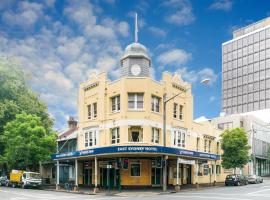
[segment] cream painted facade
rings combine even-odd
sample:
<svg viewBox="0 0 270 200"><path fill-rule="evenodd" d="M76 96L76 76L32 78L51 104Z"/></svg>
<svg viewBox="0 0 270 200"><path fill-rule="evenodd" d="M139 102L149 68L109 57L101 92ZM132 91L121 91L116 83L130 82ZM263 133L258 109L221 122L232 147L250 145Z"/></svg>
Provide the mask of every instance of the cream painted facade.
<svg viewBox="0 0 270 200"><path fill-rule="evenodd" d="M106 73L92 74L87 81L80 84L78 100L78 108L77 147L76 151L56 154L52 157L57 161L57 188L60 184L59 173L65 178L65 170L70 172L68 176L74 181L76 188L80 185L99 187L117 187L115 188L140 186L149 187L159 187L165 184L171 186L189 184L212 184L216 182L223 182L226 174L221 167L219 136L221 132L209 122L197 123L193 122L193 100L191 84L183 81L180 76L164 72L160 81L153 80L149 74L151 61L146 48L137 42L128 45L121 60L121 77L114 81L109 80ZM168 100L166 107L166 143L164 146L163 135L163 124L164 108L162 103ZM62 165L63 171L59 170Z"/></svg>

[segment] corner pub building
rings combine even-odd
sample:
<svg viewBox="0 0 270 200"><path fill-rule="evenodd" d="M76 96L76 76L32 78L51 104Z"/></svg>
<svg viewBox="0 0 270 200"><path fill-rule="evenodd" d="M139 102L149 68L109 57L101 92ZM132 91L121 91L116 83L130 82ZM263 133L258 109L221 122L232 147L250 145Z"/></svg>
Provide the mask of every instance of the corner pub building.
<svg viewBox="0 0 270 200"><path fill-rule="evenodd" d="M126 47L124 54L121 60L121 77L113 82L109 80L106 73L92 74L89 80L79 85L78 107L77 144L76 151L55 154L51 156L56 162L56 186L58 190L63 184L60 177L63 166L69 166L69 177L75 182L75 188L82 186L94 189L111 187L116 189L132 187L163 187L163 171L166 161L167 165L165 183L169 186L178 186L188 184L196 184L222 182L226 176L224 170L221 166L219 137L220 132L208 122L200 123L193 122L193 97L191 91L191 84L183 81L180 76L164 72L161 81L154 80L150 75L151 60L145 46L135 41ZM178 94L180 94L168 102L166 108L166 145L163 144L163 105L164 97L168 99Z"/></svg>

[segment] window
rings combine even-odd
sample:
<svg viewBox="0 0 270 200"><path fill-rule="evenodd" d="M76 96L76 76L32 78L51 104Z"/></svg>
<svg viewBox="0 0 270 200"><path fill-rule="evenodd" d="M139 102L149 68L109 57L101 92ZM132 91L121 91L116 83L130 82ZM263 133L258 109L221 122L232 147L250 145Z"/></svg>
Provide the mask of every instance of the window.
<svg viewBox="0 0 270 200"><path fill-rule="evenodd" d="M135 164L134 162L132 165L131 163L131 176L140 176L140 172L141 168L140 170L140 164L138 163Z"/></svg>
<svg viewBox="0 0 270 200"><path fill-rule="evenodd" d="M111 143L114 144L119 143L120 142L120 138L119 129L117 126L117 128L113 128L111 131Z"/></svg>
<svg viewBox="0 0 270 200"><path fill-rule="evenodd" d="M197 137L197 141L196 148L197 146L196 150L199 151L200 147L200 139L201 138Z"/></svg>
<svg viewBox="0 0 270 200"><path fill-rule="evenodd" d="M211 153L211 141L209 139L208 144L208 152Z"/></svg>
<svg viewBox="0 0 270 200"><path fill-rule="evenodd" d="M151 139L152 143L154 143L158 144L159 143L160 133L159 135L160 132L158 128L152 128L152 141Z"/></svg>
<svg viewBox="0 0 270 200"><path fill-rule="evenodd" d="M175 102L174 104L173 113L173 117L176 118L177 118L177 106L178 106Z"/></svg>
<svg viewBox="0 0 270 200"><path fill-rule="evenodd" d="M96 130L92 130L92 131L85 132L85 147L89 147L97 145L97 132Z"/></svg>
<svg viewBox="0 0 270 200"><path fill-rule="evenodd" d="M131 109L142 109L143 107L143 97L144 97L143 93L129 93L128 96L128 108Z"/></svg>
<svg viewBox="0 0 270 200"><path fill-rule="evenodd" d="M160 110L160 98L155 96L152 96L151 109L151 110L155 112L159 112Z"/></svg>
<svg viewBox="0 0 270 200"><path fill-rule="evenodd" d="M204 141L204 152L208 152L207 151L208 144L207 146L208 143L208 140L206 138Z"/></svg>
<svg viewBox="0 0 270 200"><path fill-rule="evenodd" d="M111 98L112 106L112 112L120 111L120 96L119 95Z"/></svg>
<svg viewBox="0 0 270 200"><path fill-rule="evenodd" d="M218 176L221 172L221 166L220 165L216 165L216 173Z"/></svg>
<svg viewBox="0 0 270 200"><path fill-rule="evenodd" d="M88 115L88 119L91 119L91 104L89 104L88 106L87 104Z"/></svg>
<svg viewBox="0 0 270 200"><path fill-rule="evenodd" d="M173 132L174 136L173 134L174 140L174 146L178 147L182 147L185 148L186 135L186 131L182 129L175 129Z"/></svg>
<svg viewBox="0 0 270 200"><path fill-rule="evenodd" d="M97 116L97 103L93 103L93 117L96 118Z"/></svg>
<svg viewBox="0 0 270 200"><path fill-rule="evenodd" d="M183 105L179 105L179 119L182 120L183 120Z"/></svg>
<svg viewBox="0 0 270 200"><path fill-rule="evenodd" d="M129 128L128 141L131 142L142 142L143 140L143 129L139 126L134 126Z"/></svg>

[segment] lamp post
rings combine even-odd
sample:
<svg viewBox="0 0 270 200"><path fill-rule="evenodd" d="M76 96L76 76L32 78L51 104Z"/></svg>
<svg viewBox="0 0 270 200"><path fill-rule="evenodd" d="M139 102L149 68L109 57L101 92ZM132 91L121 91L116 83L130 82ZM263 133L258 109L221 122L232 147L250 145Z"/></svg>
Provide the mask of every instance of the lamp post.
<svg viewBox="0 0 270 200"><path fill-rule="evenodd" d="M163 96L163 146L166 147L166 110L166 104L171 100L183 93L188 91L188 89L183 91L182 91L172 97L171 97L167 99L166 96L166 92ZM163 169L163 192L166 192L167 190L167 157L168 156L164 155L163 160L164 164ZM210 79L204 79L199 83L206 85L209 83Z"/></svg>

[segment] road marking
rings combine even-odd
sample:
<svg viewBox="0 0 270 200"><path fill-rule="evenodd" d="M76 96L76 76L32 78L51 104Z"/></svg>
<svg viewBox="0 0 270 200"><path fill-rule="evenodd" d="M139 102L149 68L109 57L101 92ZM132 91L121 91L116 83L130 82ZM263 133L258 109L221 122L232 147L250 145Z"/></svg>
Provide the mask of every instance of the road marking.
<svg viewBox="0 0 270 200"><path fill-rule="evenodd" d="M251 199L235 198L229 197L216 197L218 196L213 197L205 196L189 195L184 195L174 196L176 195L169 196L168 194L168 197L174 197L178 198L182 197L187 198L191 198L206 199L217 199L232 200L253 200Z"/></svg>
<svg viewBox="0 0 270 200"><path fill-rule="evenodd" d="M261 190L253 192L247 193L247 195L251 195L263 192L268 191L270 190L270 189L264 189L266 190Z"/></svg>

